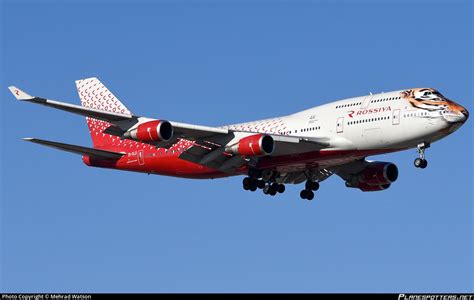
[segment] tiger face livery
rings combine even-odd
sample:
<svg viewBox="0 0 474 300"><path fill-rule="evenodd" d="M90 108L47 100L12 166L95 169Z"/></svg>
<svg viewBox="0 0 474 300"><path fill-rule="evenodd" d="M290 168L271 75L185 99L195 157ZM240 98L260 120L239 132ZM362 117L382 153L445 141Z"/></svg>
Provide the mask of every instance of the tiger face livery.
<svg viewBox="0 0 474 300"><path fill-rule="evenodd" d="M468 111L463 107L448 99L435 89L429 88L415 88L401 92L401 97L408 101L412 107L430 112L429 117L441 118L450 123L455 123L461 121L465 121L468 117Z"/></svg>

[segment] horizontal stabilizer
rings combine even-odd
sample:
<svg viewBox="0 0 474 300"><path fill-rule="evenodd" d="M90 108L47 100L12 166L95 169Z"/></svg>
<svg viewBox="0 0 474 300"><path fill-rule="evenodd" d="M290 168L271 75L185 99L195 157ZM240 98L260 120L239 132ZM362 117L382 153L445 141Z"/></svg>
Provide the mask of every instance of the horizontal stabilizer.
<svg viewBox="0 0 474 300"><path fill-rule="evenodd" d="M103 150L74 145L56 142L38 139L36 138L24 138L23 140L54 148L60 150L69 152L81 155L85 155L99 158L108 159L118 159L122 157L125 153L121 153Z"/></svg>

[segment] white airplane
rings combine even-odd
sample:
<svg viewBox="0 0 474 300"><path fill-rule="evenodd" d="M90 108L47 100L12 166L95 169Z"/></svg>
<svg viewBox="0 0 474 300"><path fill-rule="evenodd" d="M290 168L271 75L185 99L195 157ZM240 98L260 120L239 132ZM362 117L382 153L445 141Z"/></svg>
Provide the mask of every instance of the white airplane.
<svg viewBox="0 0 474 300"><path fill-rule="evenodd" d="M286 184L299 184L305 182L305 187L300 194L302 199L312 200L321 182L335 173L344 180L347 187L357 188L363 191L379 191L387 189L398 177L398 169L394 163L365 160L367 156L417 148L419 153L413 164L419 168L426 168L425 150L434 142L449 135L466 122L469 114L465 108L443 96L440 92L431 88L415 88L385 93L362 96L333 102L281 117L219 127L210 127L143 117L131 113L96 77L75 81L82 106L31 96L12 85L9 89L18 100L36 103L85 116L88 124L93 144L91 148L31 138L24 140L83 155L83 163L90 166L180 177L203 179L243 175L243 189L253 191L261 188L265 194L273 195L284 192Z"/></svg>

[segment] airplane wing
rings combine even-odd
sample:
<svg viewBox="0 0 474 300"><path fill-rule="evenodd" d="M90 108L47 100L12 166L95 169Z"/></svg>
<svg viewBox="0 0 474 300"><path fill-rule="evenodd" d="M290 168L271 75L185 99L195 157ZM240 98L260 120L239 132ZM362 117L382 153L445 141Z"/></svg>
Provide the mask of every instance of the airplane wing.
<svg viewBox="0 0 474 300"><path fill-rule="evenodd" d="M133 118L132 115L109 112L100 110L67 103L57 101L43 98L39 97L32 96L14 86L10 86L9 89L16 99L22 101L30 102L54 108L66 111L88 117L90 117L112 123L115 123L119 121L129 120Z"/></svg>
<svg viewBox="0 0 474 300"><path fill-rule="evenodd" d="M241 156L225 153L224 148L235 136L237 132L251 135L259 132L247 132L231 130L224 128L204 126L170 121L174 130L174 135L172 139L166 142L148 143L157 147L169 148L181 139L189 140L194 142L193 146L182 153L180 158L227 172L231 172L244 164L252 164L257 163ZM66 103L44 98L33 96L14 86L8 87L17 100L30 102L88 117L108 122L111 126L105 129L104 133L122 137L124 133L138 123L148 120L147 118L131 114L113 112ZM329 138L304 138L292 136L272 134L266 134L271 136L275 143L275 150L273 156L314 151L330 146ZM63 144L34 139L29 139L29 141L72 152L86 154L92 152L80 152L85 150ZM108 156L103 153L96 153L95 156Z"/></svg>
<svg viewBox="0 0 474 300"><path fill-rule="evenodd" d="M105 133L120 136L127 130L140 121L142 117L131 114L125 114L112 112L66 103L44 98L29 95L29 94L14 86L10 86L9 89L16 99L22 101L34 103L84 116L108 122L114 125L108 128ZM212 127L176 122L169 122L172 124L175 131L175 138L173 141L169 141L172 145L176 142L178 138L188 137L197 139L217 135L228 134L229 130L221 128Z"/></svg>
<svg viewBox="0 0 474 300"><path fill-rule="evenodd" d="M122 157L126 153L121 153L103 150L74 145L56 142L50 141L34 138L24 138L23 140L34 143L50 147L64 151L73 153L81 155L86 155L104 159L118 159Z"/></svg>
<svg viewBox="0 0 474 300"><path fill-rule="evenodd" d="M258 158L244 158L239 155L233 155L225 152L225 147L235 136L238 131L231 131L227 134L220 134L214 133L205 138L199 139L189 148L180 155L180 158L186 160L225 172L234 172L235 169L245 164L256 165ZM271 134L266 134L273 138L275 145L275 150L270 156L274 156L297 153L301 153L320 150L330 145L328 138L305 138L290 136ZM247 132L250 134L258 134L258 132Z"/></svg>

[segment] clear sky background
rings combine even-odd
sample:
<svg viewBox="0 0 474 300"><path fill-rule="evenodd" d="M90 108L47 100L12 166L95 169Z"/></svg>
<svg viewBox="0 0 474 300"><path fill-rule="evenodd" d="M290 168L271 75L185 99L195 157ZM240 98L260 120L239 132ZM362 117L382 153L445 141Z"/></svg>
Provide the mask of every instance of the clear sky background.
<svg viewBox="0 0 474 300"><path fill-rule="evenodd" d="M342 180L335 176L325 181L312 202L299 199L300 186L289 186L285 194L274 197L243 191L240 177L197 181L85 167L79 156L23 142L22 137L36 137L88 146L92 145L84 118L31 104L16 102L6 87L14 84L35 95L78 104L74 80L97 75L135 114L212 126L283 115L342 98L413 87L433 87L473 111L473 7L470 1L348 1L331 3L324 1L184 1L130 2L102 1L2 1L1 8L1 240L1 291L6 292L330 292L429 292L473 291L473 211L472 120L452 135L427 149L428 169L414 169L415 150L370 158L395 162L400 169L400 178L388 191L371 193L345 188Z"/></svg>

